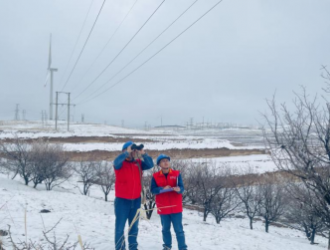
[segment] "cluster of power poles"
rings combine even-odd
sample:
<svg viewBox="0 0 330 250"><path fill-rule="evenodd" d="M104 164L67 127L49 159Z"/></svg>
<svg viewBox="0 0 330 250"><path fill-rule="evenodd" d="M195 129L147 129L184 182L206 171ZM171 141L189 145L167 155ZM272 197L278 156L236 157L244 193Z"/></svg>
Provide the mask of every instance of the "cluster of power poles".
<svg viewBox="0 0 330 250"><path fill-rule="evenodd" d="M57 131L58 114L58 105L67 105L67 129L69 132L70 122L70 108L71 106L75 106L74 104L70 104L70 93L68 92L58 92L57 90L56 94L55 111L55 128ZM67 94L67 103L58 103L58 100L59 94Z"/></svg>
<svg viewBox="0 0 330 250"><path fill-rule="evenodd" d="M14 120L18 121L19 120L26 120L26 111L24 110L21 111L21 116L20 118L20 113L19 104L16 104L14 119Z"/></svg>

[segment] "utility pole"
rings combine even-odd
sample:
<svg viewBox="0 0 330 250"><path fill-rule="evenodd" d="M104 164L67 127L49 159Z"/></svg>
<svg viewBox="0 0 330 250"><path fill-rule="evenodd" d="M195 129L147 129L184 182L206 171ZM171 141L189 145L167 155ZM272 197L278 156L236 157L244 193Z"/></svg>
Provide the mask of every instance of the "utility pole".
<svg viewBox="0 0 330 250"><path fill-rule="evenodd" d="M51 67L52 58L51 57L51 44L52 36L50 35L49 53L48 68L50 76L50 95L49 112L49 116L50 120L53 120L53 87L53 73L58 71L58 69L54 68Z"/></svg>
<svg viewBox="0 0 330 250"><path fill-rule="evenodd" d="M14 120L17 120L15 121L19 120L19 104L16 104L15 115Z"/></svg>
<svg viewBox="0 0 330 250"><path fill-rule="evenodd" d="M75 106L75 104L71 104L70 99L70 93L68 92L56 92L55 115L55 130L57 130L58 113L58 105L67 105L67 131L69 131L70 127L70 108L71 106ZM67 103L58 103L58 97L60 93L65 94L69 95L68 96L68 98Z"/></svg>
<svg viewBox="0 0 330 250"><path fill-rule="evenodd" d="M57 130L57 126L58 114L58 96L59 92L56 92L56 96L55 109L55 130Z"/></svg>
<svg viewBox="0 0 330 250"><path fill-rule="evenodd" d="M82 114L81 117L81 123L84 123L84 114Z"/></svg>
<svg viewBox="0 0 330 250"><path fill-rule="evenodd" d="M69 92L67 93L68 97L68 104L67 119L67 131L69 131L70 121L70 93Z"/></svg>

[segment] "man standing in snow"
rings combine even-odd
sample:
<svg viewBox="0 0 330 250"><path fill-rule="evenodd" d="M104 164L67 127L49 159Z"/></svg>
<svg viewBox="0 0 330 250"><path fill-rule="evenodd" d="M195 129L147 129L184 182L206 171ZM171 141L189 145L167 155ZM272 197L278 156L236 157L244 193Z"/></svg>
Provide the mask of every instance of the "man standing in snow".
<svg viewBox="0 0 330 250"><path fill-rule="evenodd" d="M142 175L143 170L151 169L154 165L152 158L145 153L142 144L138 146L131 141L127 141L122 148L122 153L114 161L114 165L116 178L115 185L115 201L114 203L116 220L115 223L115 250L125 250L125 243L124 230L126 222L128 221L130 229L128 238L129 246L129 250L137 250L138 221L132 222L138 210L141 206ZM138 158L142 155L142 160Z"/></svg>
<svg viewBox="0 0 330 250"><path fill-rule="evenodd" d="M182 219L182 194L184 191L184 187L180 172L170 169L170 157L164 154L160 154L157 159L157 165L159 165L161 169L159 172L153 174L153 176L150 189L152 193L156 195L156 199L157 211L161 218L163 239L163 250L170 250L172 246L172 239L170 229L172 222L176 236L179 250L187 250L187 246L185 243L185 235L183 230Z"/></svg>

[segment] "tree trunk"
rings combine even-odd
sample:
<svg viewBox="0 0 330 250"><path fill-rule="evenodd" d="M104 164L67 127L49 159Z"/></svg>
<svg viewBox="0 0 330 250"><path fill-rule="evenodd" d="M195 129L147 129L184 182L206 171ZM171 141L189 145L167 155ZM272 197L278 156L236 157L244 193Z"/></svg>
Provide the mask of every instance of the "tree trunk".
<svg viewBox="0 0 330 250"><path fill-rule="evenodd" d="M315 238L316 230L314 227L311 233L310 240L310 241L312 245L315 243Z"/></svg>
<svg viewBox="0 0 330 250"><path fill-rule="evenodd" d="M205 208L204 211L203 221L206 222L207 214L207 212Z"/></svg>
<svg viewBox="0 0 330 250"><path fill-rule="evenodd" d="M253 218L249 218L250 222L250 229L253 230Z"/></svg>
<svg viewBox="0 0 330 250"><path fill-rule="evenodd" d="M83 194L87 196L88 192L88 188L86 184L84 184L83 190Z"/></svg>
<svg viewBox="0 0 330 250"><path fill-rule="evenodd" d="M46 186L46 190L49 191L51 190L51 183L46 183L45 186Z"/></svg>
<svg viewBox="0 0 330 250"><path fill-rule="evenodd" d="M29 181L28 177L24 176L25 185L28 186L29 182Z"/></svg>
<svg viewBox="0 0 330 250"><path fill-rule="evenodd" d="M12 176L12 180L14 180L18 173L18 171L17 169L13 177Z"/></svg>
<svg viewBox="0 0 330 250"><path fill-rule="evenodd" d="M108 199L108 195L109 194L105 193L105 200L107 203Z"/></svg>
<svg viewBox="0 0 330 250"><path fill-rule="evenodd" d="M266 219L265 224L265 229L266 233L269 233L269 223Z"/></svg>

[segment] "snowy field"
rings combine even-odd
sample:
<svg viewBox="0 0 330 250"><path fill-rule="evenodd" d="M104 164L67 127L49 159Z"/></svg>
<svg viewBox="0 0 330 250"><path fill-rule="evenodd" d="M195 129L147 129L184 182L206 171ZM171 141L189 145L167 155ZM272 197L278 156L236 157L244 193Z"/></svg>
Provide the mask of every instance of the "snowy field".
<svg viewBox="0 0 330 250"><path fill-rule="evenodd" d="M246 156L233 156L229 157L209 158L200 158L192 159L193 162L208 163L213 164L217 166L224 166L231 169L236 173L243 175L248 171L251 173L260 174L268 172L273 172L278 170L276 166L269 155L250 155Z"/></svg>
<svg viewBox="0 0 330 250"><path fill-rule="evenodd" d="M263 149L263 147L251 146L243 146L237 147L232 145L228 140L212 139L202 139L198 140L186 138L188 139L180 141L174 140L169 140L169 139L161 141L155 142L156 143L150 142L144 143L146 149L153 150L159 150L180 149L217 149L221 148L236 149ZM95 150L115 151L119 151L124 143L78 143L80 144L74 143L64 143L65 150L70 151L85 151L83 152ZM135 141L138 143L138 140Z"/></svg>
<svg viewBox="0 0 330 250"><path fill-rule="evenodd" d="M41 123L35 122L29 122L25 123L12 121L4 124L0 123L0 139L9 138L13 138L17 134L20 138L33 139L44 137L53 138L82 137L96 137L95 140L99 137L126 138L128 137L137 143L141 140L148 140L145 144L146 149L155 150L186 149L214 149L225 148L234 150L237 149L264 149L264 145L261 143L256 144L255 141L260 140L255 130L247 131L240 131L239 134L237 129L227 129L215 131L212 129L204 131L204 134L196 135L192 133L188 135L188 131L162 130L148 130L150 131L116 127L98 124L72 124L70 133L65 131L65 123L61 122L59 131L55 131L49 127L43 127ZM122 146L122 143L111 142L107 143L103 142L69 143L63 143L65 150L70 151L86 152L95 150L110 151L119 151ZM246 143L247 138L250 138L251 144ZM240 138L242 142L245 141L244 144L239 142ZM210 133L214 133L213 137Z"/></svg>
<svg viewBox="0 0 330 250"><path fill-rule="evenodd" d="M82 136L110 136L113 134L143 134L147 135L159 133L167 135L171 132L154 130L150 131L137 129L126 128L107 125L100 124L76 123L72 123L70 126L70 131L67 131L67 126L66 122L60 121L58 124L58 131L55 130L55 125L53 121L48 121L46 125L41 122L37 122L5 121L0 121L0 131L2 131L2 134L0 134L0 138L9 138L13 136L12 133L15 132L19 133L19 136L25 138L53 137L59 137Z"/></svg>
<svg viewBox="0 0 330 250"><path fill-rule="evenodd" d="M69 234L71 243L76 242L80 234L83 242L98 250L109 250L114 249L114 223L115 219L113 206L114 196L113 189L109 196L109 202L104 201L103 194L99 187L93 186L88 197L81 195L76 176L51 191L46 191L43 185L39 185L36 189L23 185L20 179L12 180L4 174L0 174L0 230L6 230L9 224L15 241L24 241L29 240L36 241L43 240L42 232L50 229L60 220L54 231L57 238L63 239ZM25 138L54 137L70 137L74 136L89 137L95 136L120 138L129 136L139 143L139 139L146 139L150 141L145 143L146 149L166 150L171 149L213 149L217 148L244 149L263 148L260 138L260 133L256 130L241 131L236 129L229 129L220 131L193 131L187 132L159 130L148 131L93 124L72 124L70 133L65 131L65 124L61 122L59 131L54 131L50 124L41 127L41 122L29 123L12 122L0 123L0 138L8 138L13 137L13 132L17 132L20 137ZM311 246L302 232L284 228L271 227L269 235L265 233L262 222L255 222L255 230L251 231L248 227L248 219L227 219L218 225L212 215L208 217L207 222L202 222L202 215L195 211L184 209L183 220L187 243L190 250L297 250L326 249L326 240L319 237L315 240L321 244ZM208 162L220 166L224 165L232 169L239 171L251 170L255 173L276 172L276 167L268 155L250 155L248 156L241 156L189 159L195 162ZM150 221L144 219L140 221L139 244L139 250L147 250L162 249L161 225L159 217L155 212ZM64 143L65 149L69 151L79 151L84 152L94 150L119 151L123 143L102 143ZM49 209L51 213L39 213L43 209ZM27 230L25 233L25 210L27 221ZM177 249L175 241L172 249ZM6 241L4 236L1 240Z"/></svg>
<svg viewBox="0 0 330 250"><path fill-rule="evenodd" d="M110 202L103 202L103 193L96 187L92 188L90 197L81 195L75 185L74 181L66 183L52 191L45 191L41 184L36 191L31 187L27 187L19 181L9 179L4 175L0 174L0 229L5 230L10 224L14 239L23 241L27 240L37 241L42 239L42 231L49 230L61 219L61 221L55 229L56 237L64 239L65 235L70 235L70 242L75 242L80 234L84 243L89 243L92 248L99 250L105 250L114 249L114 222L115 218L113 206L114 192L110 192ZM186 239L189 249L194 250L200 249L207 250L307 250L313 249L317 250L326 249L326 240L319 237L315 240L321 244L311 246L300 231L270 226L270 234L265 233L261 222L256 222L254 231L248 230L248 219L227 219L218 226L212 216L208 217L207 222L202 222L202 217L198 212L185 209L183 213L183 220ZM158 215L154 214L150 221L140 220L140 228L138 241L140 250L148 250L161 249L162 241L160 220ZM24 221L25 209L27 213L27 234L25 237ZM40 213L40 209L50 209L51 213ZM174 242L173 250L177 249L176 242ZM2 240L6 241L5 236Z"/></svg>

